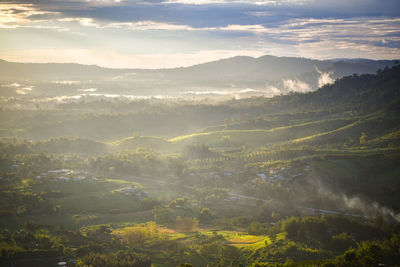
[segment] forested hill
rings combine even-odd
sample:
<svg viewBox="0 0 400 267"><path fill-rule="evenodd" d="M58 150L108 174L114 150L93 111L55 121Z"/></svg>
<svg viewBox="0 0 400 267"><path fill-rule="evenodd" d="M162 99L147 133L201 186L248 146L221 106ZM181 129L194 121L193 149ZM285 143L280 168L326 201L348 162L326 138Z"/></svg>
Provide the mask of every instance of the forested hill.
<svg viewBox="0 0 400 267"><path fill-rule="evenodd" d="M373 60L363 59L357 60L353 59L329 60L315 60L306 58L284 57L279 57L266 55L258 58L254 58L246 56L239 56L201 64L185 68L171 69L170 73L174 76L185 79L205 80L209 79L214 80L245 81L269 81L278 80L287 77L303 77L312 73L318 73L317 69L325 72L330 72L334 78L338 78L355 73L360 74L373 73L378 69L392 66L395 61L385 60Z"/></svg>
<svg viewBox="0 0 400 267"><path fill-rule="evenodd" d="M351 117L359 115L365 115L382 110L380 117L391 117L390 127L380 127L368 125L360 125L351 137L359 136L361 132L369 133L369 137L378 137L397 131L400 124L398 119L400 98L400 65L380 71L376 74L354 75L337 80L334 84L324 86L315 92L305 93L292 93L271 98L259 97L243 99L234 99L224 102L172 101L164 101L156 99L126 102L122 101L116 102L108 101L65 103L56 104L53 108L48 108L44 105L40 105L38 109L17 112L5 109L0 114L1 118L0 123L2 137L15 137L19 139L45 140L54 137L68 137L90 139L101 141L115 141L132 136L134 132L144 136L156 136L166 138L173 138L194 133L221 130L270 130L275 127L281 127L300 123ZM318 131L311 134L323 132L328 129L321 125ZM379 128L379 132L369 130ZM281 141L290 141L290 136L286 139ZM295 138L305 137L305 134ZM343 135L345 139L349 136ZM350 118L352 123L354 118Z"/></svg>
<svg viewBox="0 0 400 267"><path fill-rule="evenodd" d="M386 68L383 70L378 70L377 74L368 74L347 76L337 80L334 84L326 85L314 92L304 94L298 93L277 97L271 100L272 103L292 109L293 108L299 108L311 110L316 109L332 109L337 111L342 110L355 110L359 111L370 112L385 108L395 108L400 102L400 64L391 68Z"/></svg>

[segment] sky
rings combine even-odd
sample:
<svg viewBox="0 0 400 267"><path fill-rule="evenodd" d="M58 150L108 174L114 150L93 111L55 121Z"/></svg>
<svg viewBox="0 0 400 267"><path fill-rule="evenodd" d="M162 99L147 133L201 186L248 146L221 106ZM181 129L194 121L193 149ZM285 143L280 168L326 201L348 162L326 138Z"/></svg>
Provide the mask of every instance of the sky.
<svg viewBox="0 0 400 267"><path fill-rule="evenodd" d="M217 0L20 0L8 1L0 0L0 59L18 62L49 62L93 64L113 68L161 68L182 67L239 55L258 57L264 55L303 57L317 59L346 58L400 59L400 0Z"/></svg>

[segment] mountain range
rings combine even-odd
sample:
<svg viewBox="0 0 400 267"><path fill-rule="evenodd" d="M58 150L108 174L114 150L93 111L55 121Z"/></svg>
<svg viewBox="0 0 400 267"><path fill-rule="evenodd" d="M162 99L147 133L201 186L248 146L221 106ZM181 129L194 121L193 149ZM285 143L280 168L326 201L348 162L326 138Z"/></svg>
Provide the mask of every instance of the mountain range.
<svg viewBox="0 0 400 267"><path fill-rule="evenodd" d="M17 85L31 88L25 92L19 91L20 95L37 96L73 95L85 92L95 92L101 94L116 94L142 96L192 94L205 94L219 90L227 92L253 93L267 95L271 95L293 91L313 91L325 84L347 75L357 74L374 73L379 69L392 66L395 62L394 60L346 59L326 60L316 60L303 58L267 56L257 57L239 56L182 68L162 69L113 69L90 65L85 65L70 63L17 63L0 60L0 83L3 88L1 95L6 96L15 95Z"/></svg>

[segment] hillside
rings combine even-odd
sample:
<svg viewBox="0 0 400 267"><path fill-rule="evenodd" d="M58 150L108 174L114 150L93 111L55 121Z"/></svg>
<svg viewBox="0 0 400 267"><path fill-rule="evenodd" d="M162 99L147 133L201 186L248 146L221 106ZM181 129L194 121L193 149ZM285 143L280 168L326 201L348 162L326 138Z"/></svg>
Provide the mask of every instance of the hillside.
<svg viewBox="0 0 400 267"><path fill-rule="evenodd" d="M308 144L313 145L323 144L340 145L358 142L361 133L365 133L369 139L377 139L371 143L378 144L378 140L388 140L397 136L391 132L396 132L400 126L399 116L391 110L397 107L400 100L400 66L389 68L375 75L355 75L342 78L331 85L327 85L314 92L306 94L297 94L272 98L261 104L265 110L272 110L272 107L281 107L274 112L299 112L287 121L289 125L285 125L285 121L277 113L275 117L269 112L270 120L264 119L264 121L244 120L223 126L208 128L212 131L204 130L198 133L171 138L170 141L177 144L199 144L203 143L215 147L239 147L243 145L252 147L274 145L285 143L292 145ZM306 114L310 110L326 110L330 112L317 118L308 117L306 123L302 118L302 113ZM276 125L279 117L282 126ZM346 114L349 110L354 115ZM245 104L249 100L243 100Z"/></svg>
<svg viewBox="0 0 400 267"><path fill-rule="evenodd" d="M63 260L72 266L117 266L122 262L139 262L146 267L207 266L332 266L397 266L399 261L400 209L400 116L400 65L370 74L346 76L313 92L241 99L229 98L225 101L212 99L97 99L88 103L85 98L72 102L46 105L36 99L31 106L20 105L11 109L9 105L32 96L9 97L0 111L0 228L1 266L54 266ZM251 58L236 58L231 61L253 63Z"/></svg>
<svg viewBox="0 0 400 267"><path fill-rule="evenodd" d="M397 130L399 126L398 120L400 97L400 66L381 71L377 74L369 74L348 76L338 80L334 84L325 86L314 92L303 94L297 93L269 98L252 98L213 103L191 101L181 102L157 100L146 100L131 102L112 102L103 100L90 104L84 102L73 104L59 104L55 110L42 109L30 111L21 110L17 112L5 110L1 112L0 133L3 137L15 137L24 139L43 140L48 138L65 136L81 138L90 138L107 142L112 142L131 136L135 132L143 136L157 136L178 141L186 139L185 143L196 143L203 142L220 146L224 135L226 146L238 146L252 143L252 146L269 145L320 135L327 137L344 133L335 143L345 143L351 140L355 141L362 132L366 132L369 138L376 138ZM361 121L356 127L341 128L356 121ZM228 142L226 138L232 138ZM325 134L333 131L330 135Z"/></svg>

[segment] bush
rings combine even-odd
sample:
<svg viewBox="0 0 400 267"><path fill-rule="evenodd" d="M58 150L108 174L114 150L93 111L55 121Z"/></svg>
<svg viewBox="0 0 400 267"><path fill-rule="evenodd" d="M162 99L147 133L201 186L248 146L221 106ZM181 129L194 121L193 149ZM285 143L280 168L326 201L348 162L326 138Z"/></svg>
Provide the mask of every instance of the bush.
<svg viewBox="0 0 400 267"><path fill-rule="evenodd" d="M78 264L78 266L88 266L93 267L99 266L134 267L150 267L152 263L150 257L146 254L142 254L131 252L124 252L120 251L116 253L107 254L91 253L83 258L81 260Z"/></svg>
<svg viewBox="0 0 400 267"><path fill-rule="evenodd" d="M178 231L182 231L187 232L192 231L196 229L198 225L198 221L197 218L191 218L189 217L185 218L181 218L179 215L176 219L176 228Z"/></svg>

